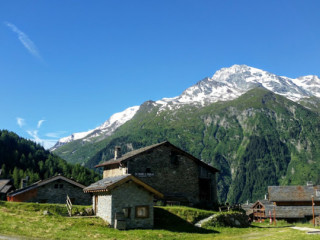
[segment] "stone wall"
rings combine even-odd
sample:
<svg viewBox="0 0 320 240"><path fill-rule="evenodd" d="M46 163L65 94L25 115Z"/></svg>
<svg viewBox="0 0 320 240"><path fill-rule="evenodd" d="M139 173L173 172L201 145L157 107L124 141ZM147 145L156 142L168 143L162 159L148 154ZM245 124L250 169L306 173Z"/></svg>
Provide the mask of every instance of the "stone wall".
<svg viewBox="0 0 320 240"><path fill-rule="evenodd" d="M193 204L204 203L200 198L200 185L199 178L210 179L211 186L206 189L210 195L211 199L208 203L211 204L217 202L217 197L216 174L211 172L206 168L200 165L190 158L171 147L164 145L161 146L136 156L128 161L123 163L123 169L116 165L106 167L103 174L104 178L128 173L139 178L166 196L167 200L175 200L184 199Z"/></svg>
<svg viewBox="0 0 320 240"><path fill-rule="evenodd" d="M130 209L130 216L127 218L125 218L126 224L128 229L133 228L153 228L154 217L153 210L153 195L142 187L131 181L121 185L115 189L111 193L95 193L98 198L97 208L96 215L100 217L109 223L113 227L115 223L115 215L118 211L122 213L124 208ZM149 210L149 218L136 218L135 214L135 210L137 206L148 206ZM95 199L94 195L92 199L93 203L93 209L95 209Z"/></svg>
<svg viewBox="0 0 320 240"><path fill-rule="evenodd" d="M112 195L111 195L107 193L95 193L93 196L92 200L93 204L93 209L97 211L95 213L96 215L96 216L100 217L110 224L112 224ZM97 207L95 207L95 196L98 196Z"/></svg>
<svg viewBox="0 0 320 240"><path fill-rule="evenodd" d="M167 196L178 197L176 198L183 197L187 198L190 203L199 203L199 165L191 159L181 154L177 151L167 146L161 146L153 150L137 156L129 161L127 165L128 173L132 174L162 193Z"/></svg>
<svg viewBox="0 0 320 240"><path fill-rule="evenodd" d="M108 168L105 168L103 172L103 178L111 177L116 176L123 175L127 173L127 169L125 168L119 168L118 166L114 167L115 166L111 167L108 166Z"/></svg>
<svg viewBox="0 0 320 240"><path fill-rule="evenodd" d="M112 222L114 225L114 217L116 212L123 212L123 208L127 208L130 209L130 217L126 218L126 222L127 228L153 228L154 221L153 200L153 195L142 187L131 181L124 184L117 188L112 191L112 212L113 210ZM135 214L137 206L148 206L149 210L149 214L148 218L137 218Z"/></svg>
<svg viewBox="0 0 320 240"><path fill-rule="evenodd" d="M87 193L84 193L82 188L79 187L62 180L57 180L41 186L37 188L37 194L31 198L29 199L24 200L28 202L51 203L58 203L65 204L66 202L67 195L69 195L70 199L72 200L73 204L80 205L90 205L92 204L91 199L91 195Z"/></svg>

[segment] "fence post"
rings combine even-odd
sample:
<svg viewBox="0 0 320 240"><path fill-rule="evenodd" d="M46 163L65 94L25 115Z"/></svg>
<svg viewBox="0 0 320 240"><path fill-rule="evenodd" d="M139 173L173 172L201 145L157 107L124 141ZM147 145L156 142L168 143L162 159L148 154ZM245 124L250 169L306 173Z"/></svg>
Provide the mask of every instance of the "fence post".
<svg viewBox="0 0 320 240"><path fill-rule="evenodd" d="M67 194L66 204L66 208L67 206L68 213L71 218L72 214L72 203L68 195Z"/></svg>

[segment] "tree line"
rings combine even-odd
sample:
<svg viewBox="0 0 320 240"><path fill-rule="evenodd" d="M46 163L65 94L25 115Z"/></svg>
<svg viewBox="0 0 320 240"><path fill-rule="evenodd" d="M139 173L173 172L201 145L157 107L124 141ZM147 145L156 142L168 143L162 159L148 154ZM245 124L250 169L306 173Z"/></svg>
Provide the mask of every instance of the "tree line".
<svg viewBox="0 0 320 240"><path fill-rule="evenodd" d="M28 176L29 177L28 184L31 184L37 181L41 180L60 174L68 178L70 178L86 186L100 179L100 175L95 172L84 167L78 164L74 165L66 162L66 161L44 149L41 145L29 140L23 138L12 132L5 130L0 130L0 160L1 174L0 178L12 179L16 188L19 188L20 182Z"/></svg>

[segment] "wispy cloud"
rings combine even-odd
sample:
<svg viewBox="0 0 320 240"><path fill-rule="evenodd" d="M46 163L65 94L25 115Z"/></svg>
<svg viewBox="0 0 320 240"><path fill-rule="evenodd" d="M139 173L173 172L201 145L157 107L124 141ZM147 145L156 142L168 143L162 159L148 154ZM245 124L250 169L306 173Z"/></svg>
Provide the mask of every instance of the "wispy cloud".
<svg viewBox="0 0 320 240"><path fill-rule="evenodd" d="M40 138L38 134L38 130L28 130L27 132L32 138L31 140L36 142L37 143L38 143L44 147L46 149L48 149L54 146L57 141L56 139L44 139Z"/></svg>
<svg viewBox="0 0 320 240"><path fill-rule="evenodd" d="M61 138L61 134L62 135L66 133L66 131L60 131L56 132L53 132L45 134L45 136L52 138Z"/></svg>
<svg viewBox="0 0 320 240"><path fill-rule="evenodd" d="M38 130L40 128L42 124L45 120L39 120L37 126Z"/></svg>
<svg viewBox="0 0 320 240"><path fill-rule="evenodd" d="M32 138L33 136L33 140L37 142L41 142L42 141L39 137L38 134L38 130L27 130L27 132Z"/></svg>
<svg viewBox="0 0 320 240"><path fill-rule="evenodd" d="M18 124L20 128L24 126L25 124L25 119L18 117L15 119L17 120L17 124Z"/></svg>
<svg viewBox="0 0 320 240"><path fill-rule="evenodd" d="M30 137L29 139L41 145L46 149L49 149L54 146L61 136L62 135L66 133L66 131L61 131L53 132L45 134L45 136L43 139L43 134L39 134L40 129L42 126L44 121L47 121L43 119L37 121L37 125L35 129L35 127L30 127L26 124L26 120L24 118L18 117L16 119L17 123L20 127L26 131L26 132Z"/></svg>
<svg viewBox="0 0 320 240"><path fill-rule="evenodd" d="M42 59L36 46L30 38L23 32L19 29L13 24L8 22L3 23L8 27L15 33L18 35L18 38L20 41L29 52L34 56L40 59Z"/></svg>

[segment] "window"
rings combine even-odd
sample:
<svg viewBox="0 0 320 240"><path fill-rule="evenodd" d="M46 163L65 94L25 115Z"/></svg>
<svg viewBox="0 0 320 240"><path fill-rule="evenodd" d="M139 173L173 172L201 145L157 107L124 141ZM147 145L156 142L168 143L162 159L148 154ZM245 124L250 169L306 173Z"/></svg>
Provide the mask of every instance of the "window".
<svg viewBox="0 0 320 240"><path fill-rule="evenodd" d="M129 207L125 208L123 208L124 217L126 218L130 218L131 216L131 208Z"/></svg>
<svg viewBox="0 0 320 240"><path fill-rule="evenodd" d="M48 199L41 199L40 198L39 203L47 203Z"/></svg>
<svg viewBox="0 0 320 240"><path fill-rule="evenodd" d="M151 168L147 167L149 168L146 168L146 173L151 173Z"/></svg>
<svg viewBox="0 0 320 240"><path fill-rule="evenodd" d="M58 184L56 184L55 183L54 188L58 188Z"/></svg>
<svg viewBox="0 0 320 240"><path fill-rule="evenodd" d="M62 188L63 188L63 184L59 184L59 187Z"/></svg>
<svg viewBox="0 0 320 240"><path fill-rule="evenodd" d="M135 217L138 218L148 218L149 216L149 206L136 206L135 211Z"/></svg>

